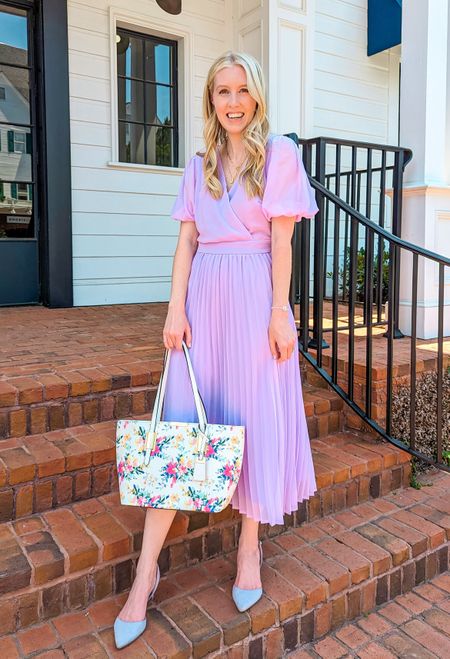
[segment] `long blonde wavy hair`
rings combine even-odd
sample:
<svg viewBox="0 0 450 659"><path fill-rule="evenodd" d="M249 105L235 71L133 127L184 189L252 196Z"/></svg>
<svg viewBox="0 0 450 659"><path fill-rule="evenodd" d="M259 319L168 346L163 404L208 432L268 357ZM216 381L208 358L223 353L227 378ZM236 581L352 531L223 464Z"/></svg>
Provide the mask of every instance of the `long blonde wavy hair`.
<svg viewBox="0 0 450 659"><path fill-rule="evenodd" d="M197 152L203 159L203 169L205 184L213 198L218 199L222 197L224 190L218 174L218 161L216 148L224 143L227 138L226 132L220 123L211 100L213 95L215 75L222 69L234 65L241 65L246 73L248 91L257 103L255 113L248 126L244 129L242 137L247 156L247 161L239 177L244 184L248 198L263 194L264 186L264 170L266 145L269 133L269 122L267 116L267 108L264 76L260 65L257 60L247 53L233 51L229 50L214 61L209 70L206 78L203 96L203 115L204 125L203 134L206 147L204 152Z"/></svg>

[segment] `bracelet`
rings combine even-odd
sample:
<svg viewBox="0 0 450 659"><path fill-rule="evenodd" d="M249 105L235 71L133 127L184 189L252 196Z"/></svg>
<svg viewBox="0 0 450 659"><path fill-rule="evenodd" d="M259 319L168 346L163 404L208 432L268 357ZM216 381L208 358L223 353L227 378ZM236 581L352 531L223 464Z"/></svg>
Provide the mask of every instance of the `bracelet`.
<svg viewBox="0 0 450 659"><path fill-rule="evenodd" d="M270 308L275 309L279 309L287 312L289 310L289 306L288 305L284 305L282 306L273 306Z"/></svg>

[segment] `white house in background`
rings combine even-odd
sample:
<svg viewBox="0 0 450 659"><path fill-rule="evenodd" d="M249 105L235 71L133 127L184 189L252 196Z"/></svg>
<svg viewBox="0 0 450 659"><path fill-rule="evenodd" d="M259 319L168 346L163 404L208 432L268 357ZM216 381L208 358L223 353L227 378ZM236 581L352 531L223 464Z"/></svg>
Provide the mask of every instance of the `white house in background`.
<svg viewBox="0 0 450 659"><path fill-rule="evenodd" d="M296 132L302 139L324 136L412 148L415 157L405 170L403 237L435 251L450 253L450 33L448 0L314 0L182 0L181 13L174 15L164 10L164 0L69 0L58 4L58 12L67 11L68 87L70 98L70 162L71 220L59 246L71 238L73 272L61 260L53 272L64 271L65 290L48 294L41 299L54 306L166 301L169 297L171 268L179 225L168 216L177 192L184 165L192 154L203 146L201 104L206 72L215 58L229 48L249 52L261 62L267 79L271 130L278 133ZM436 297L434 274L424 278L419 303L425 311L433 307ZM61 18L51 0L39 0L52 28ZM64 223L55 221L48 235L61 230ZM51 289L55 276L46 281L44 289ZM51 196L53 188L47 182L47 194ZM46 107L58 94L47 97ZM56 241L52 257L57 261ZM62 121L60 111L53 118Z"/></svg>

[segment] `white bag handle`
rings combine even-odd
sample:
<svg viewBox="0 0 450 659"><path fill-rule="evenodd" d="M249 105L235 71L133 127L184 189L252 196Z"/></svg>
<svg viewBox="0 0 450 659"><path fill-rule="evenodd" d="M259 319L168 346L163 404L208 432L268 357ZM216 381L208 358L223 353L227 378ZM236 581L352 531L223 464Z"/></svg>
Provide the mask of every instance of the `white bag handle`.
<svg viewBox="0 0 450 659"><path fill-rule="evenodd" d="M148 464L150 458L151 446L152 446L157 425L161 419L162 412L166 388L171 353L173 349L166 349L164 360L163 368L155 400L149 431L147 435L145 450L146 454L144 463ZM182 342L182 348L186 359L189 376L193 392L196 409L199 421L199 430L204 434L206 430L207 418L205 409L199 393L190 357L188 348L184 340Z"/></svg>

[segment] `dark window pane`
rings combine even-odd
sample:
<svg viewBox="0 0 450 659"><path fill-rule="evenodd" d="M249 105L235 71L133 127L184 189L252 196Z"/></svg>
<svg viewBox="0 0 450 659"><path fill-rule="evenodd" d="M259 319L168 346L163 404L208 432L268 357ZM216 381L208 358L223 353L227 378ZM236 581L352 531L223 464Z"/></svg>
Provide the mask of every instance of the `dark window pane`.
<svg viewBox="0 0 450 659"><path fill-rule="evenodd" d="M172 125L171 99L172 92L171 88L159 85L150 84L146 84L146 114L145 121L148 123L157 123L167 125Z"/></svg>
<svg viewBox="0 0 450 659"><path fill-rule="evenodd" d="M5 63L23 65L27 66L28 60L28 47L27 24L26 11L13 8L9 8L4 5L0 5L0 62Z"/></svg>
<svg viewBox="0 0 450 659"><path fill-rule="evenodd" d="M119 119L127 121L135 121L144 122L144 100L143 96L144 92L144 83L132 80L119 78L118 82L119 112Z"/></svg>
<svg viewBox="0 0 450 659"><path fill-rule="evenodd" d="M118 30L117 35L117 56L118 74L130 77L143 79L143 53L144 43L142 39L133 37Z"/></svg>
<svg viewBox="0 0 450 659"><path fill-rule="evenodd" d="M10 182L2 181L0 184L0 239L15 238L34 238L34 224L32 194L32 185L25 182Z"/></svg>
<svg viewBox="0 0 450 659"><path fill-rule="evenodd" d="M176 117L174 108L176 96L175 82L173 78L173 68L176 55L176 43L164 43L157 38L144 35L131 35L120 29L117 32L119 147L119 157L122 162L153 164L174 166L175 162Z"/></svg>
<svg viewBox="0 0 450 659"><path fill-rule="evenodd" d="M121 162L127 162L132 163L145 164L144 135L144 126L142 125L119 122L119 157Z"/></svg>
<svg viewBox="0 0 450 659"><path fill-rule="evenodd" d="M0 142L1 146L0 159L0 180L5 181L17 181L32 182L32 157L31 153L32 147L31 133L29 128L18 127L13 125L11 126L0 125Z"/></svg>
<svg viewBox="0 0 450 659"><path fill-rule="evenodd" d="M146 42L145 71L145 79L148 81L152 81L169 84L172 83L171 76L171 46L164 44L159 44L150 40Z"/></svg>
<svg viewBox="0 0 450 659"><path fill-rule="evenodd" d="M4 66L0 64L0 76L1 84L4 89L4 98L0 102L0 114L2 121L10 123L22 123L26 124L30 123L29 73L28 70L14 67Z"/></svg>
<svg viewBox="0 0 450 659"><path fill-rule="evenodd" d="M156 127L147 127L147 163L152 164L166 166L173 166L173 156L174 152L173 143L173 129L164 127Z"/></svg>

